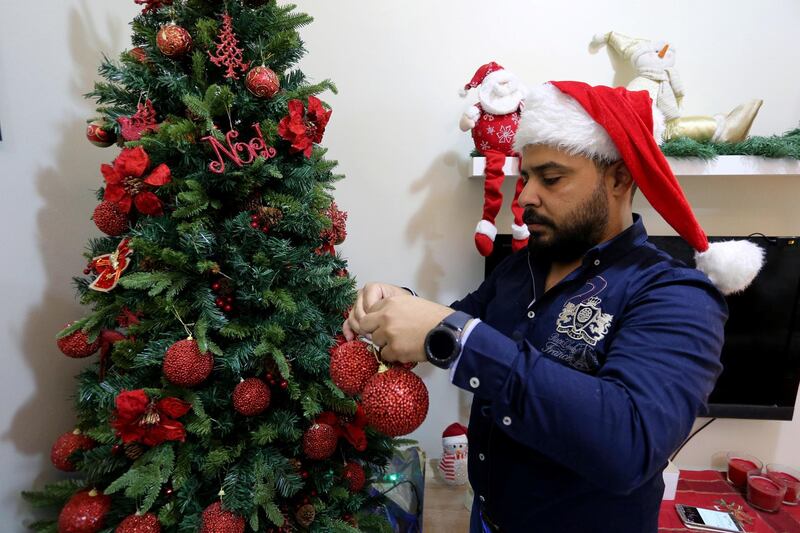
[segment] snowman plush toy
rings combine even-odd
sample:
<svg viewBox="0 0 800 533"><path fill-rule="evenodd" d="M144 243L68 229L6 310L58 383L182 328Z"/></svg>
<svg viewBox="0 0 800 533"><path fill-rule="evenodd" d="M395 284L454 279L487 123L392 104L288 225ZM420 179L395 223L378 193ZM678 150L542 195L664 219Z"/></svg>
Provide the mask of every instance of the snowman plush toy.
<svg viewBox="0 0 800 533"><path fill-rule="evenodd" d="M467 466L468 443L467 436L467 428L463 425L459 423L453 423L446 428L442 435L443 454L438 466L445 483L452 485L461 485L467 482L468 477Z"/></svg>
<svg viewBox="0 0 800 533"><path fill-rule="evenodd" d="M476 150L486 158L483 215L476 228L474 239L479 253L484 256L491 254L497 232L495 220L503 201L501 188L505 177L503 167L507 156L517 156L513 149L513 142L527 90L517 77L493 61L480 67L471 80L459 93L464 98L470 89L477 89L478 102L467 109L461 117L459 125L462 131L471 131ZM523 186L522 178L518 178L511 208L514 216L512 227L512 247L515 252L527 246L529 232L522 219L523 209L516 203Z"/></svg>

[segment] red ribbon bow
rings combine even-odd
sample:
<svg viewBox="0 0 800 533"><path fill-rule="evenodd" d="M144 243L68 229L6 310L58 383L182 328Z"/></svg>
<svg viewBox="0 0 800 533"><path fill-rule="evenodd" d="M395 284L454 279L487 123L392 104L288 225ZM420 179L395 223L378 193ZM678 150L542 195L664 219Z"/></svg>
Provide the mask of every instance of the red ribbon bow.
<svg viewBox="0 0 800 533"><path fill-rule="evenodd" d="M94 290L102 292L108 292L115 287L121 275L131 262L129 258L133 251L128 245L130 239L125 238L119 244L115 252L95 257L92 261L92 266L99 274L97 278L91 283L89 287Z"/></svg>
<svg viewBox="0 0 800 533"><path fill-rule="evenodd" d="M367 446L366 434L364 429L367 424L366 416L360 404L357 404L357 408L354 416L339 416L331 411L323 412L317 417L316 422L330 425L335 429L339 438L344 438L359 451L364 451Z"/></svg>

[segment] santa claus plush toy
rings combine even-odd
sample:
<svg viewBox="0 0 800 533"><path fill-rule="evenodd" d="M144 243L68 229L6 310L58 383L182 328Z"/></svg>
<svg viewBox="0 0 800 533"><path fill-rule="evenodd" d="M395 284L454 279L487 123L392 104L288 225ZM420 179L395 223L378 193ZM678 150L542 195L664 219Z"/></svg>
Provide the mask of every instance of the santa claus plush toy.
<svg viewBox="0 0 800 533"><path fill-rule="evenodd" d="M478 103L470 107L462 116L459 124L462 131L471 130L476 150L486 157L483 216L476 228L475 243L480 254L487 257L492 251L497 231L495 220L503 201L501 189L504 179L503 166L507 156L514 156L513 143L519 120L523 101L527 94L527 90L516 76L493 61L480 67L471 80L459 93L465 98L469 89L478 88ZM529 232L522 219L523 210L516 202L524 184L520 177L517 181L512 208L514 219L512 225L512 249L516 251L526 246Z"/></svg>
<svg viewBox="0 0 800 533"><path fill-rule="evenodd" d="M467 455L468 451L467 428L463 425L459 423L453 423L445 429L442 435L443 454L438 466L445 483L452 485L460 485L466 483L467 479Z"/></svg>

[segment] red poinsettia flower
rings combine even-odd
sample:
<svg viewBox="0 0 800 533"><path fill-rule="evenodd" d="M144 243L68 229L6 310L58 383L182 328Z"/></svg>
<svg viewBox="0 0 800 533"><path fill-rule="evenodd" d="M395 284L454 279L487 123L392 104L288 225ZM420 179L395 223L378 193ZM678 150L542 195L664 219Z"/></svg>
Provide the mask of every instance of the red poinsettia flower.
<svg viewBox="0 0 800 533"><path fill-rule="evenodd" d="M366 434L364 429L367 424L367 420L366 415L361 405L357 403L357 408L355 414L351 416L340 416L335 413L328 411L324 412L317 416L316 422L328 424L335 429L339 438L344 438L359 451L364 451L367 446Z"/></svg>
<svg viewBox="0 0 800 533"><path fill-rule="evenodd" d="M173 397L164 398L156 402L148 397L142 389L130 391L122 391L115 399L116 408L113 414L112 426L124 443L138 442L148 446L154 446L168 440L184 441L186 433L183 424L176 419L186 414L192 406L188 403Z"/></svg>
<svg viewBox="0 0 800 533"><path fill-rule="evenodd" d="M112 166L107 164L101 165L101 171L107 183L103 199L116 203L124 213L129 213L133 203L142 214L159 216L163 213L162 204L158 197L149 188L165 185L171 181L170 171L166 164L160 164L145 178L145 173L150 164L150 158L141 146L131 149L124 149L116 159Z"/></svg>
<svg viewBox="0 0 800 533"><path fill-rule="evenodd" d="M288 102L289 115L283 118L278 125L278 132L281 137L291 143L290 151L293 153L302 152L306 157L310 157L313 148L313 144L321 142L326 126L333 110L326 110L322 105L321 101L311 95L308 99L308 108L307 112L302 101L296 99Z"/></svg>

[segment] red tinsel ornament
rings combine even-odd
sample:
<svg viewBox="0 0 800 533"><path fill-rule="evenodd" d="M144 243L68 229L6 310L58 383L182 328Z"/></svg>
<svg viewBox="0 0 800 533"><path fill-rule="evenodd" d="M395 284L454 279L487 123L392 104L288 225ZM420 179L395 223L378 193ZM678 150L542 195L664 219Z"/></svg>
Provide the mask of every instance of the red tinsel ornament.
<svg viewBox="0 0 800 533"><path fill-rule="evenodd" d="M185 387L192 387L204 382L212 372L214 363L213 355L209 352L201 353L197 342L190 337L175 343L167 349L163 362L163 371L166 378L173 384Z"/></svg>
<svg viewBox="0 0 800 533"><path fill-rule="evenodd" d="M134 0L134 4L143 5L145 6L142 11L142 13L147 13L158 9L164 6L171 5L173 0Z"/></svg>
<svg viewBox="0 0 800 533"><path fill-rule="evenodd" d="M319 99L309 95L307 111L301 100L290 100L288 104L289 115L280 120L278 127L278 134L284 139L291 143L290 153L302 152L306 157L310 157L313 149L313 144L321 142L326 126L333 110L326 110Z"/></svg>
<svg viewBox="0 0 800 533"><path fill-rule="evenodd" d="M171 175L169 167L164 162L155 167L149 174L145 175L151 163L148 155L141 146L130 149L124 149L114 161L112 165L102 164L100 168L106 183L104 194L104 200L116 203L123 213L129 213L134 205L139 212L146 215L159 216L163 213L163 206L161 201L151 189L165 185L171 181Z"/></svg>
<svg viewBox="0 0 800 533"><path fill-rule="evenodd" d="M95 208L92 218L95 224L101 231L110 236L118 236L127 231L129 222L127 214L122 211L118 204L104 200Z"/></svg>
<svg viewBox="0 0 800 533"><path fill-rule="evenodd" d="M235 387L232 398L234 409L238 412L246 416L253 416L261 413L267 409L269 405L271 397L271 393L269 387L261 380L257 378L249 378L242 381Z"/></svg>
<svg viewBox="0 0 800 533"><path fill-rule="evenodd" d="M366 482L366 475L362 466L358 463L348 462L345 466L342 475L342 479L347 482L349 488L352 493L360 492L363 488Z"/></svg>
<svg viewBox="0 0 800 533"><path fill-rule="evenodd" d="M157 516L152 513L147 513L143 515L136 514L127 516L116 528L115 533L160 533L161 529L161 526Z"/></svg>
<svg viewBox="0 0 800 533"><path fill-rule="evenodd" d="M335 245L340 245L345 241L347 234L346 229L347 213L339 209L336 203L333 201L325 213L331 221L331 227L324 230L322 234L323 241Z"/></svg>
<svg viewBox="0 0 800 533"><path fill-rule="evenodd" d="M58 533L95 533L104 528L106 516L111 506L111 498L94 490L84 490L76 493L70 498L60 512L58 522Z"/></svg>
<svg viewBox="0 0 800 533"><path fill-rule="evenodd" d="M304 452L308 458L318 460L325 459L333 455L336 449L338 441L337 431L330 425L323 423L314 423L305 433L303 439L303 448Z"/></svg>
<svg viewBox="0 0 800 533"><path fill-rule="evenodd" d="M359 340L353 340L331 349L330 375L333 382L346 394L353 396L360 394L368 380L377 373L379 366L378 360L367 344Z"/></svg>
<svg viewBox="0 0 800 533"><path fill-rule="evenodd" d="M79 430L75 429L74 431L62 434L55 442L52 447L50 456L52 464L58 469L67 472L75 471L75 466L70 460L70 456L78 450L90 450L98 445L93 439L81 434Z"/></svg>
<svg viewBox="0 0 800 533"><path fill-rule="evenodd" d="M149 446L153 446L169 440L183 442L185 438L185 427L176 419L185 415L191 408L190 404L174 397L163 398L157 402L149 398L142 389L130 391L122 391L115 399L116 408L113 413L111 425L124 444L137 442Z"/></svg>
<svg viewBox="0 0 800 533"><path fill-rule="evenodd" d="M280 89L280 82L276 73L265 65L261 65L254 68L249 71L245 79L245 84L248 90L257 97L264 98L272 98Z"/></svg>
<svg viewBox="0 0 800 533"><path fill-rule="evenodd" d="M206 508L202 514L202 525L200 533L243 533L245 528L245 520L244 518L222 508L221 502L217 501Z"/></svg>
<svg viewBox="0 0 800 533"><path fill-rule="evenodd" d="M66 355L73 358L82 358L90 356L96 352L100 347L100 339L89 344L87 335L83 330L78 330L57 340L58 348ZM72 324L66 324L65 328L70 326Z"/></svg>
<svg viewBox="0 0 800 533"><path fill-rule="evenodd" d="M191 50L192 46L192 39L189 32L184 28L171 23L161 27L156 36L156 43L158 48L164 55L173 59L185 54Z"/></svg>
<svg viewBox="0 0 800 533"><path fill-rule="evenodd" d="M87 125L86 136L89 141L94 145L100 147L106 147L110 146L116 142L116 137L113 132L108 129L109 125L103 120L94 120Z"/></svg>
<svg viewBox="0 0 800 533"><path fill-rule="evenodd" d="M121 136L126 141L139 140L144 133L153 132L158 130L158 123L156 119L156 113L151 101L147 99L144 104L137 104L137 111L130 117L120 117L116 120L120 125Z"/></svg>
<svg viewBox="0 0 800 533"><path fill-rule="evenodd" d="M362 394L363 407L369 424L378 431L392 438L410 433L420 426L427 414L429 403L429 397L427 389L422 380L415 374L401 367L395 367L371 377L364 388Z"/></svg>
<svg viewBox="0 0 800 533"><path fill-rule="evenodd" d="M227 78L239 79L238 69L243 74L247 69L250 62L243 62L242 57L243 50L238 47L238 40L235 35L232 26L232 18L227 12L223 14L223 25L221 30L218 35L219 42L216 45L216 51L213 55L210 51L207 52L212 63L217 66L225 65L226 69L224 76Z"/></svg>

